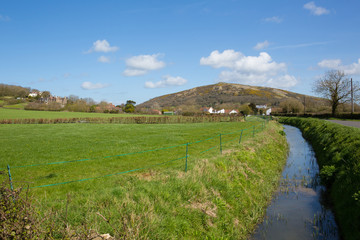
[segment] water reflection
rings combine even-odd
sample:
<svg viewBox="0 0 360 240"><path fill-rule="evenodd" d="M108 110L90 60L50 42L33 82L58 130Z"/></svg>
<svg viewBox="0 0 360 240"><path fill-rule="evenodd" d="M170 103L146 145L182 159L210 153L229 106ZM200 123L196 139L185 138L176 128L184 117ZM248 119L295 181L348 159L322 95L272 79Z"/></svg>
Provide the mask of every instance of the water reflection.
<svg viewBox="0 0 360 240"><path fill-rule="evenodd" d="M289 126L285 126L285 130L290 149L286 166L283 172L283 177L280 183L279 190L268 209L263 222L260 224L251 239L274 239L278 240L283 239L339 239L338 229L333 215L325 201L324 195L325 189L320 183L318 175L319 171L315 156L312 148L303 138L300 130L294 127Z"/></svg>

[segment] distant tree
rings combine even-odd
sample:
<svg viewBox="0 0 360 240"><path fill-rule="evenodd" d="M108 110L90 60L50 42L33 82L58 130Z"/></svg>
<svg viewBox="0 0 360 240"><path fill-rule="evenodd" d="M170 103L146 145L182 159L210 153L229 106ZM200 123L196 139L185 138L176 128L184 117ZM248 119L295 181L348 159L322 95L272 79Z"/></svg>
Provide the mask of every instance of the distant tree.
<svg viewBox="0 0 360 240"><path fill-rule="evenodd" d="M87 104L91 106L94 105L96 105L96 102L91 98L83 98L84 102L85 100Z"/></svg>
<svg viewBox="0 0 360 240"><path fill-rule="evenodd" d="M70 104L74 103L79 100L79 97L75 95L70 95L68 98L68 103Z"/></svg>
<svg viewBox="0 0 360 240"><path fill-rule="evenodd" d="M245 116L249 115L252 110L251 109L249 106L250 105L245 104L243 105L241 105L239 109L239 112Z"/></svg>
<svg viewBox="0 0 360 240"><path fill-rule="evenodd" d="M43 91L41 95L41 97L46 98L50 97L51 95L49 91Z"/></svg>
<svg viewBox="0 0 360 240"><path fill-rule="evenodd" d="M256 107L257 106L253 103L251 103L247 106L249 106L251 110L254 114L257 114L258 110Z"/></svg>
<svg viewBox="0 0 360 240"><path fill-rule="evenodd" d="M279 103L279 105L283 112L288 113L298 113L304 109L304 105L299 101L295 99L287 99L283 101Z"/></svg>
<svg viewBox="0 0 360 240"><path fill-rule="evenodd" d="M131 100L127 100L126 104L125 105L124 112L129 113L133 113L135 110L135 106L136 102Z"/></svg>
<svg viewBox="0 0 360 240"><path fill-rule="evenodd" d="M335 114L339 105L346 102L350 100L351 94L351 84L349 79L346 74L342 71L338 70L332 70L325 73L323 77L315 82L313 91L317 94L329 100L331 105L332 115L336 115ZM359 91L359 84L355 82L354 90L356 96Z"/></svg>

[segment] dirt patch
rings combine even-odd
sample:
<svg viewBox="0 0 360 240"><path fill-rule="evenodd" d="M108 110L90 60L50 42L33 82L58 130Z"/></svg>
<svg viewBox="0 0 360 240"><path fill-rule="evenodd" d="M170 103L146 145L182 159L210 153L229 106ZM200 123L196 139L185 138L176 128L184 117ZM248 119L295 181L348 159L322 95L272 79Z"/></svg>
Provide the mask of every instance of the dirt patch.
<svg viewBox="0 0 360 240"><path fill-rule="evenodd" d="M144 180L149 181L153 180L156 174L156 173L157 172L153 171L150 170L149 172L145 172L136 174L136 175L140 180Z"/></svg>
<svg viewBox="0 0 360 240"><path fill-rule="evenodd" d="M202 212L211 217L217 218L217 206L210 202L190 202L189 208L201 210Z"/></svg>

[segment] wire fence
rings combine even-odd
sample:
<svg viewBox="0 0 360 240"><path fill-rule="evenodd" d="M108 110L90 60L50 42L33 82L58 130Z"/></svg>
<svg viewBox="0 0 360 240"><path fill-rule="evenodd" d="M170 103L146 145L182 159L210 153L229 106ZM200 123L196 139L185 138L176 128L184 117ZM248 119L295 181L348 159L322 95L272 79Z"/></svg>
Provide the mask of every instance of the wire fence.
<svg viewBox="0 0 360 240"><path fill-rule="evenodd" d="M219 153L222 154L223 152L224 145L235 141L240 144L244 137L247 136L254 137L256 133L260 132L265 128L269 118L252 117L247 119L247 121L255 123L252 126L247 128L228 133L221 133L205 139L167 147L146 150L108 156L56 162L32 164L28 165L16 166L7 165L7 168L11 189L13 189L14 178L11 174L11 169L29 168L38 167L51 167L51 171L57 165L62 165L62 172L66 172L67 177L72 177L69 173L72 168L70 167L66 168L65 166L72 163L104 161L101 163L103 169L99 169L96 165L96 171L93 172L105 173L97 176L93 176L67 181L63 181L52 183L41 184L29 187L30 189L49 187L97 179L119 175L143 170L153 168L164 165L169 165L176 163L180 166L182 165L185 172L188 170L188 161L190 157L199 156L212 150L218 149ZM132 168L135 163L131 159L128 161L124 160L134 155L143 155L143 159L147 158L148 165L145 166ZM121 163L125 163L123 167L128 169L130 169L114 173L106 174L106 172L113 168L119 164L118 158L122 159ZM159 163L155 161L159 158L158 151L166 151L166 153L171 159ZM50 179L57 174L52 173L47 176L42 178L40 182ZM108 162L103 160L116 158L114 162ZM78 173L73 173L74 178L80 174ZM206 150L203 146L205 142ZM107 167L106 164L110 164Z"/></svg>

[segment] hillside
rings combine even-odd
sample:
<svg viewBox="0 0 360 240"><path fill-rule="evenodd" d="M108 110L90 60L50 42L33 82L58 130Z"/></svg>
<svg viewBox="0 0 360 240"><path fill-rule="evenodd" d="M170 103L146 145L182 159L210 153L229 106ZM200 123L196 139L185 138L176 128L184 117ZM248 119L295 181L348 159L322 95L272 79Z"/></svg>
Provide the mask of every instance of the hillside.
<svg viewBox="0 0 360 240"><path fill-rule="evenodd" d="M165 95L151 99L150 100L138 105L139 108L154 108L154 106L158 106L162 108L176 107L183 106L218 107L222 105L239 105L253 103L257 105L261 105L266 104L274 107L279 106L280 102L289 99L295 99L303 103L304 101L304 95L288 91L266 87L260 87L228 83L218 83L212 85L202 86L172 94ZM325 105L327 100L310 96L306 96L306 101L307 105Z"/></svg>

